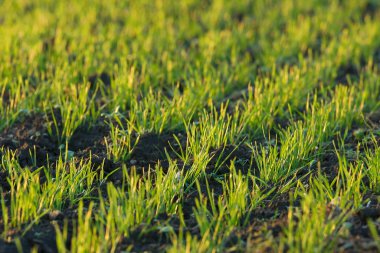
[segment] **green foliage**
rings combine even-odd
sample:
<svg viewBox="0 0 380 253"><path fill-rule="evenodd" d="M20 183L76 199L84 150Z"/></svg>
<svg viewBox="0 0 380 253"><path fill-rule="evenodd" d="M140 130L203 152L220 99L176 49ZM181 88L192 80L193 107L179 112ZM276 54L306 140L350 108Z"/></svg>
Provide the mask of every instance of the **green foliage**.
<svg viewBox="0 0 380 253"><path fill-rule="evenodd" d="M380 11L378 1L368 0L324 1L266 0L211 1L193 0L174 1L152 0L126 1L97 1L0 0L0 144L0 170L1 238L13 243L22 252L21 237L53 210L73 209L78 215L62 224L54 223L58 252L99 252L134 251L134 245L123 244L138 232L140 239L154 232L168 239L164 249L170 252L210 252L249 251L252 245L259 251L322 252L339 251L338 239L344 239L345 223L361 208L371 203L369 197L380 193L379 113L380 109ZM40 135L29 136L29 129L24 128L25 115L31 117L45 115L40 131L52 144L46 157L38 157ZM270 218L256 217L256 210L269 209L284 200L291 203L280 232L275 235L269 229L272 219L282 222L277 209ZM84 140L72 138L79 132L96 145L74 153L73 145ZM101 120L107 124L105 135L92 136L81 129L95 129ZM375 244L379 249L378 220L367 222ZM152 161L144 148L151 144L164 155ZM170 140L161 147L142 139L150 136ZM146 161L130 160L148 156ZM27 167L20 157L31 162Z"/></svg>

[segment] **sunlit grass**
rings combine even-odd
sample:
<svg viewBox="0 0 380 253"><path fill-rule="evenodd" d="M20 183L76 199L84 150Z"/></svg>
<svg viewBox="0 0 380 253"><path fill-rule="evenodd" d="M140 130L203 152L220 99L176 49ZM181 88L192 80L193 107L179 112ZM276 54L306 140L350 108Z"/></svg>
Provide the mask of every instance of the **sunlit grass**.
<svg viewBox="0 0 380 253"><path fill-rule="evenodd" d="M43 217L55 210L64 211L68 208L77 215L67 216L61 224L51 220L56 232L56 244L59 252L101 252L134 251L138 240L149 239L150 232L166 239L159 249L171 252L214 252L251 251L252 242L258 251L337 252L346 226L359 210L371 205L380 192L380 151L379 147L380 113L380 5L374 0L320 1L269 0L209 1L193 0L173 1L151 0L131 1L5 1L0 1L0 144L0 168L1 238L22 248L21 237L47 221ZM87 137L96 139L96 147L85 147L81 150L71 150L73 143L84 141L77 135L97 125L101 120L107 127L106 133ZM161 152L160 161L136 161L146 145L152 145ZM30 118L44 116L38 136L23 128L24 118ZM46 147L38 142L41 133L52 143L42 167L37 165L37 151ZM378 218L362 222L373 238L373 247L379 248ZM164 148L142 142L145 136L170 137ZM281 223L279 233L271 231L271 222ZM274 213L263 219L256 210L266 210ZM30 158L32 165L27 166L20 160L21 152L24 160ZM272 210L278 200L284 210Z"/></svg>

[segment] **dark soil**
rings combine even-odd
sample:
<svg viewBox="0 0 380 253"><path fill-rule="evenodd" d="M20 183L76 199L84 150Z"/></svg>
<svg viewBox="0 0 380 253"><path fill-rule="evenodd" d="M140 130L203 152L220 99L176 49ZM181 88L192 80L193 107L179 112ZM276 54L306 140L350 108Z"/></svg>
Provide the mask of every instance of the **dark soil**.
<svg viewBox="0 0 380 253"><path fill-rule="evenodd" d="M340 238L339 243L339 247L345 249L344 252L378 252L376 246L373 241L371 233L367 224L370 219L373 223L379 232L380 230L380 208L379 197L373 194L369 194L363 198L369 200L368 205L358 210L354 215L350 217L346 223L349 227L350 235L349 233L349 238Z"/></svg>
<svg viewBox="0 0 380 253"><path fill-rule="evenodd" d="M16 157L18 158L19 164L23 167L27 166L31 167L36 166L42 166L55 161L59 155L59 151L57 143L48 133L45 123L46 121L44 115L28 115L20 119L13 125L4 130L0 135L0 146L16 152Z"/></svg>
<svg viewBox="0 0 380 253"><path fill-rule="evenodd" d="M80 127L75 131L68 144L68 149L74 152L74 156L88 161L91 157L92 166L96 169L102 166L105 172L105 173L109 173L120 167L120 163L116 163L111 160L107 158L106 145L105 139L109 140L109 132L110 130L104 118L99 118L94 124L90 125L84 125Z"/></svg>
<svg viewBox="0 0 380 253"><path fill-rule="evenodd" d="M242 145L238 146L232 145L227 145L227 146L216 149L211 152L210 155L212 157L209 165L205 173L213 173L219 175L230 173L229 167L231 163L234 163L237 171L241 171L243 175L251 174L254 175L258 175L258 171L256 169L252 164L252 153L251 149L246 146Z"/></svg>
<svg viewBox="0 0 380 253"><path fill-rule="evenodd" d="M154 167L159 162L163 168L168 167L168 162L166 157L165 150L171 158L176 158L175 152L180 153L180 145L184 147L186 146L186 135L182 132L166 132L168 133L159 134L149 133L142 136L140 138L130 157L130 162L135 165L147 168L150 167ZM177 143L175 136L179 139L180 143Z"/></svg>
<svg viewBox="0 0 380 253"><path fill-rule="evenodd" d="M99 81L106 86L110 86L111 82L111 75L106 72L102 72L99 74L93 74L88 77L88 78L89 83L90 81L91 87L95 87L97 82L99 82Z"/></svg>
<svg viewBox="0 0 380 253"><path fill-rule="evenodd" d="M50 223L40 222L38 227L30 229L24 236L20 237L20 242L24 253L25 252L31 252L31 250L35 248L39 250L36 252L51 253L57 252L55 229ZM8 243L0 240L0 252L8 253L9 252L19 252L15 243Z"/></svg>
<svg viewBox="0 0 380 253"><path fill-rule="evenodd" d="M336 79L335 77L334 83L338 84L347 85L359 80L360 76L360 70L353 64L352 63L348 63L348 64L341 65L338 69Z"/></svg>
<svg viewBox="0 0 380 253"><path fill-rule="evenodd" d="M171 239L169 231L166 231L165 228L170 226L173 230L178 233L180 224L178 217L170 217L165 214L162 214L155 218L151 224L147 225L141 225L137 227L130 233L129 237L123 238L118 248L118 251L122 251L129 247L131 247L134 252L163 252L168 245L169 247Z"/></svg>
<svg viewBox="0 0 380 253"><path fill-rule="evenodd" d="M362 16L363 20L366 16L370 16L368 17L373 18L377 15L378 15L380 7L380 3L377 1L368 1L364 7L363 9Z"/></svg>

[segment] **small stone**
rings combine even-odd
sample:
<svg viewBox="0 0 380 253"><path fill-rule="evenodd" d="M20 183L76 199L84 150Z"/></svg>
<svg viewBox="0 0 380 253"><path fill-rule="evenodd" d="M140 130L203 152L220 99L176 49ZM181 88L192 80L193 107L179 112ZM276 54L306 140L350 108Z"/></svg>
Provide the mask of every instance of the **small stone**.
<svg viewBox="0 0 380 253"><path fill-rule="evenodd" d="M175 176L175 180L176 182L180 182L181 178L181 172L177 172Z"/></svg>
<svg viewBox="0 0 380 253"><path fill-rule="evenodd" d="M133 165L137 164L137 161L132 159L131 161L130 159L130 164Z"/></svg>
<svg viewBox="0 0 380 253"><path fill-rule="evenodd" d="M49 220L53 221L54 220L59 220L64 218L64 216L62 212L58 210L54 210L50 212L49 211L48 217L49 215Z"/></svg>

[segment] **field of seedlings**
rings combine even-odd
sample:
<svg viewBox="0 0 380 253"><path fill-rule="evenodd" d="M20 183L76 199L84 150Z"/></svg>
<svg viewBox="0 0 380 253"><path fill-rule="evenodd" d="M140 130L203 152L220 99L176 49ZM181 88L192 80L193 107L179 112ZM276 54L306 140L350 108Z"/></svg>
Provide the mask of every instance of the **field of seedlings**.
<svg viewBox="0 0 380 253"><path fill-rule="evenodd" d="M127 0L0 0L0 252L41 253L90 252L380 252L380 0Z"/></svg>

